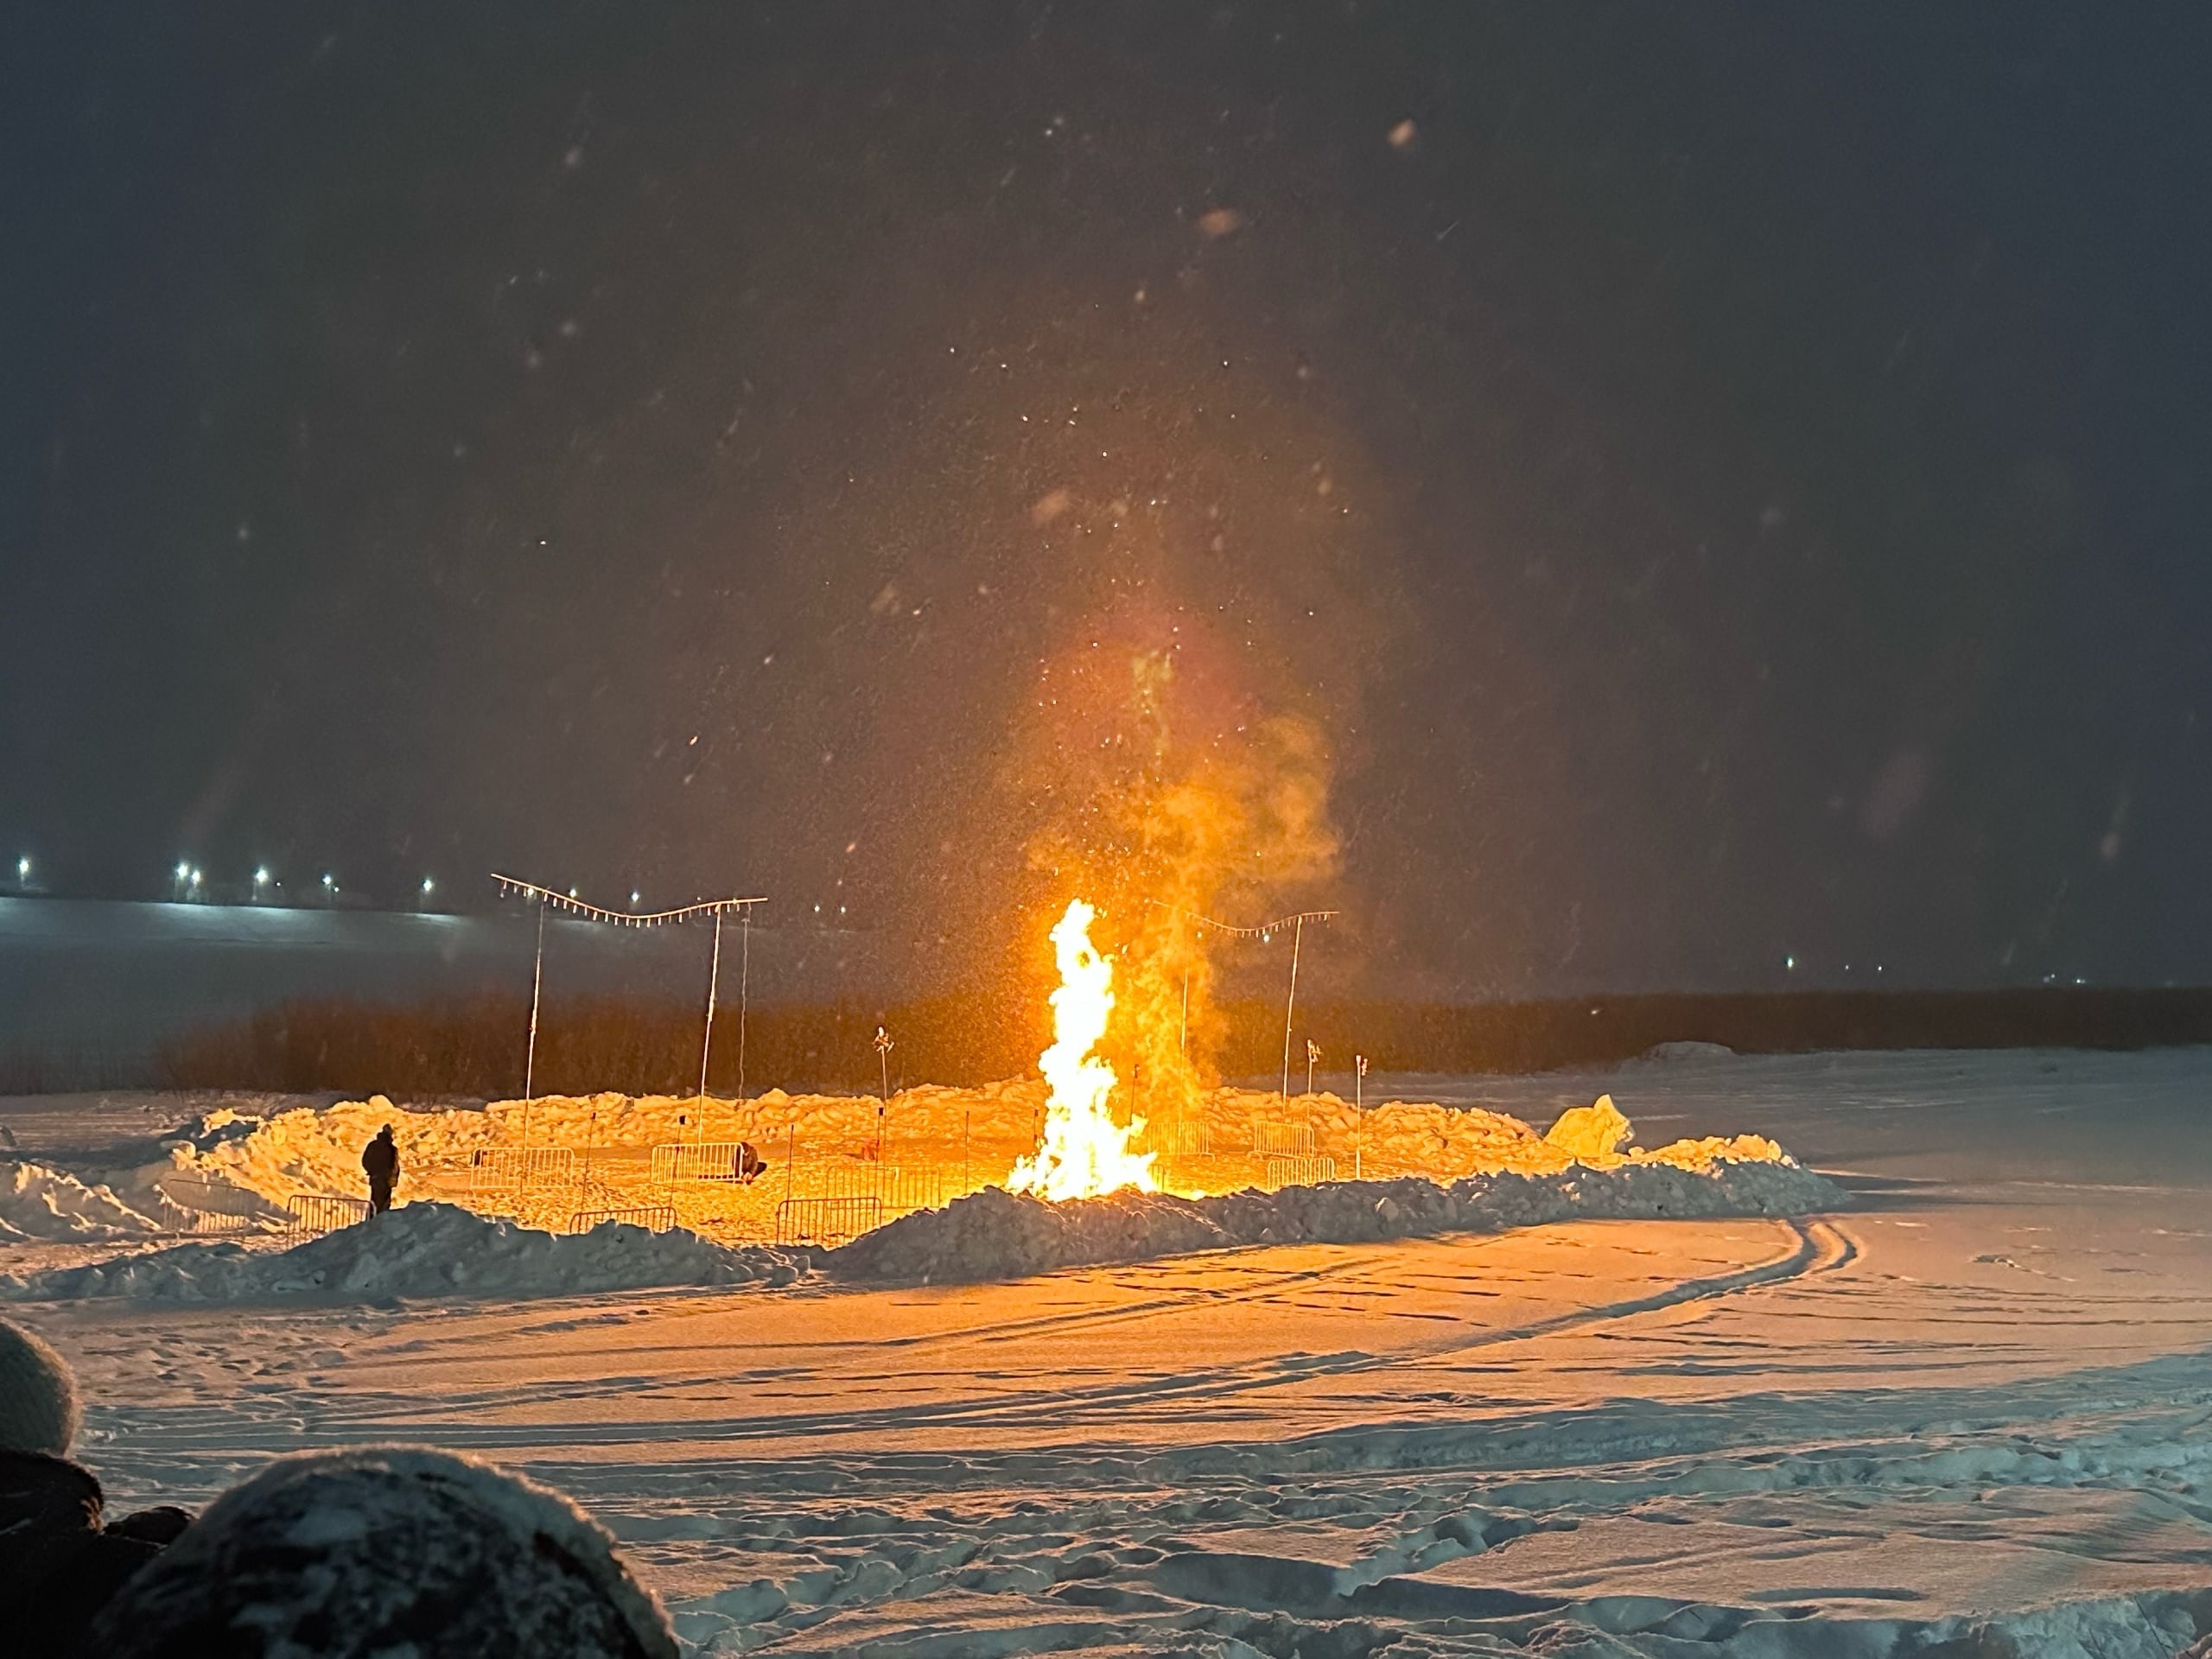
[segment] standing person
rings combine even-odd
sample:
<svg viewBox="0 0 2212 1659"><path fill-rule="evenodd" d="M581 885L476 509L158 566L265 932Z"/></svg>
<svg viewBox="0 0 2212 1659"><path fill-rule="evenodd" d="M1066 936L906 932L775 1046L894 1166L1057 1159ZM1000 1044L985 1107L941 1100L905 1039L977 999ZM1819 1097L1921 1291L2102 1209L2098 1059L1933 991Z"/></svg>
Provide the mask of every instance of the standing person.
<svg viewBox="0 0 2212 1659"><path fill-rule="evenodd" d="M372 1214L381 1214L392 1206L399 1162L391 1125L385 1124L365 1148L361 1161L368 1179Z"/></svg>

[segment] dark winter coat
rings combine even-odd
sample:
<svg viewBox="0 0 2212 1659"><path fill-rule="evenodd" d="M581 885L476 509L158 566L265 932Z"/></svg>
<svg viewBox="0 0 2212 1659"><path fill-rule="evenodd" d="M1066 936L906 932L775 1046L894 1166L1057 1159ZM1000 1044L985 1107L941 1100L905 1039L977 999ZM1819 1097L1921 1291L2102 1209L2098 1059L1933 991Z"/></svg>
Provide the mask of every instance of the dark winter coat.
<svg viewBox="0 0 2212 1659"><path fill-rule="evenodd" d="M398 1157L395 1142L380 1135L371 1140L361 1156L362 1166L372 1185L389 1188L395 1183L398 1169Z"/></svg>
<svg viewBox="0 0 2212 1659"><path fill-rule="evenodd" d="M0 1451L0 1609L6 1609L5 1642L11 1652L64 1656L74 1653L92 1618L127 1579L182 1531L189 1518L181 1510L165 1508L140 1512L103 1528L103 1493L96 1477L70 1459L38 1453Z"/></svg>

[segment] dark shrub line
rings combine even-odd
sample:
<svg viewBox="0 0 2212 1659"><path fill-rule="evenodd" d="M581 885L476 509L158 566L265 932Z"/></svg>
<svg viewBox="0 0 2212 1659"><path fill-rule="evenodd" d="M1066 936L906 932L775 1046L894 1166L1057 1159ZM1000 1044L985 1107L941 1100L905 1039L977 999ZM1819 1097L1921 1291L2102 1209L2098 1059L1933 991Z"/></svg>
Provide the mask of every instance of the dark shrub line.
<svg viewBox="0 0 2212 1659"><path fill-rule="evenodd" d="M2000 991L1624 996L1473 1007L1378 1001L1319 1003L1300 1011L1299 1037L1319 1042L1332 1077L1347 1069L1356 1048L1380 1069L1512 1073L1618 1062L1669 1041L1705 1040L1751 1053L1889 1048L2070 1047L2120 1049L2212 1042L2212 989L2038 988ZM153 1079L164 1087L497 1096L520 1090L528 1007L520 997L487 995L447 1002L402 1006L340 1000L296 1001L165 1046ZM979 995L880 1006L855 1003L755 1008L747 1018L747 1085L872 1090L876 1074L870 1039L880 1023L895 1034L894 1079L970 1084L1030 1073L1046 1033L1042 1007ZM684 1093L698 1085L699 1011L665 1004L572 999L548 1002L541 1017L537 1071L542 1092ZM1217 1069L1227 1076L1268 1076L1281 1064L1281 1006L1248 1000L1217 1010ZM709 1087L728 1095L739 1084L735 1020L726 1009L718 1020Z"/></svg>

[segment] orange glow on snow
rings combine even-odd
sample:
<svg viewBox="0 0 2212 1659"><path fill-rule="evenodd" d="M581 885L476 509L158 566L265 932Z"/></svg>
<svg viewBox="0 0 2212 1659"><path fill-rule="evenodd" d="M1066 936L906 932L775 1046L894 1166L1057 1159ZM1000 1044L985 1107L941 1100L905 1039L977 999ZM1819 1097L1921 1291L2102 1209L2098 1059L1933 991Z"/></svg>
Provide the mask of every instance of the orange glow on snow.
<svg viewBox="0 0 2212 1659"><path fill-rule="evenodd" d="M1152 1154L1134 1153L1130 1142L1144 1126L1141 1117L1124 1126L1114 1122L1108 1103L1117 1078L1110 1065L1096 1053L1115 1004L1113 959L1093 948L1088 932L1096 912L1079 898L1071 901L1052 933L1061 983L1051 996L1056 1039L1040 1057L1039 1066L1050 1090L1040 1143L1035 1154L1018 1161L1006 1182L1007 1189L1055 1201L1097 1196L1126 1188L1156 1192Z"/></svg>

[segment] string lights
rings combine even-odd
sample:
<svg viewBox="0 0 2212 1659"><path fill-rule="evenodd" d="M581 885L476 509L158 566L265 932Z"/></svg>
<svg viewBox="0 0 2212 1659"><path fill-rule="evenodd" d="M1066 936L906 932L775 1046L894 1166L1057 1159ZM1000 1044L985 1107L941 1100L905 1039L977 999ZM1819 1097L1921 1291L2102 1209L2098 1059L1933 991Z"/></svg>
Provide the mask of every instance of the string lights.
<svg viewBox="0 0 2212 1659"><path fill-rule="evenodd" d="M749 988L749 931L752 908L766 902L766 896L729 896L658 912L644 912L612 910L582 900L573 888L564 893L493 871L500 898L519 897L537 901L539 909L530 1022L526 1052L523 1134L523 1147L529 1146L531 1103L534 1099L534 1064L542 996L545 913L550 910L608 925L640 928L686 923L696 918L712 918L715 925L702 1036L699 1096L703 1137L704 1104L718 987L721 923L726 915L737 912L744 922L745 969L741 979L739 1072L741 1100L743 1093L746 999Z"/></svg>
<svg viewBox="0 0 2212 1659"><path fill-rule="evenodd" d="M669 910L648 912L610 910L580 899L571 892L562 892L493 872L501 898L521 896L584 919L620 926L645 927L683 923L698 917L721 916L767 902L765 896L734 896L703 901Z"/></svg>
<svg viewBox="0 0 2212 1659"><path fill-rule="evenodd" d="M1160 900L1147 899L1145 902L1153 907L1166 910L1204 928L1210 928L1229 938L1271 939L1274 933L1287 928L1296 929L1302 922L1330 920L1341 913L1336 910L1319 910L1299 912L1249 926L1239 926L1224 923Z"/></svg>
<svg viewBox="0 0 2212 1659"><path fill-rule="evenodd" d="M1162 901L1147 899L1146 903L1231 938L1259 938L1263 943L1271 943L1274 933L1287 926L1294 931L1294 944L1284 1030L1281 1097L1287 1108L1292 1034L1303 928L1308 921L1328 921L1341 913L1335 909L1301 912L1251 926L1236 926ZM1184 994L1185 1046L1187 1049L1188 977L1186 969Z"/></svg>

